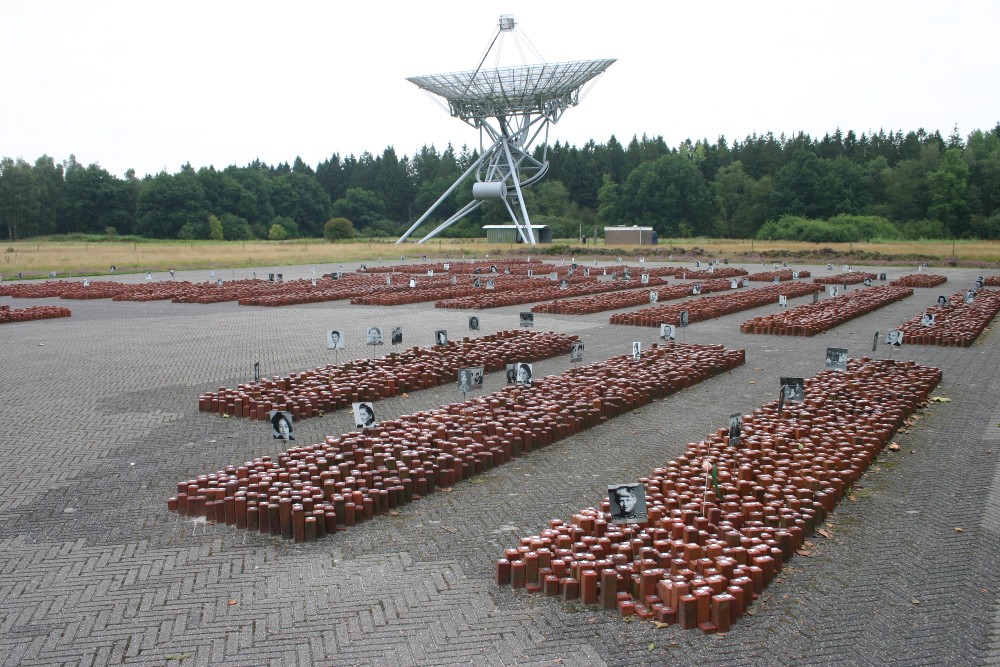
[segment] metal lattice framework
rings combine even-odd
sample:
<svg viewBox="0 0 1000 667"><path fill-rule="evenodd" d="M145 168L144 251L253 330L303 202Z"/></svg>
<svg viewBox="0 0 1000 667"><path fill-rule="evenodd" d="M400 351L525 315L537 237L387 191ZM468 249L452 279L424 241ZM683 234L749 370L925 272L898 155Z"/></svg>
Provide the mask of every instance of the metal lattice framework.
<svg viewBox="0 0 1000 667"><path fill-rule="evenodd" d="M566 109L579 103L582 88L614 63L614 59L539 64L408 77L408 81L446 101L451 115L480 130L481 156L455 182L411 227L396 243L405 241L461 183L474 174L473 199L418 242L425 242L478 208L485 200L499 200L503 202L522 240L531 244L536 243L521 189L539 181L548 170L547 153L547 134L549 123L557 123ZM541 161L531 155L531 148L545 130L543 155ZM500 34L513 30L515 26L512 16L506 15L500 18Z"/></svg>

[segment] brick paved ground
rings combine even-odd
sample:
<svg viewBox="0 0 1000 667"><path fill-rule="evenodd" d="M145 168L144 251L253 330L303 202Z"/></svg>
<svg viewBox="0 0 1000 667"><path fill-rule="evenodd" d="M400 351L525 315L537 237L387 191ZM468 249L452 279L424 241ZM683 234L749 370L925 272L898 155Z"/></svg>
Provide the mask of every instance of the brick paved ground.
<svg viewBox="0 0 1000 667"><path fill-rule="evenodd" d="M731 412L751 410L775 396L780 375L812 375L823 368L825 347L847 347L855 357L869 350L873 331L889 329L968 283L980 272L931 269L951 280L811 339L738 334L739 322L773 310L770 306L690 326L680 338L747 348L746 366L476 478L333 537L303 545L182 517L165 509L178 481L278 451L266 425L198 413L196 398L204 390L249 380L253 355L259 353L264 373L286 374L331 361L322 332L336 326L357 342L369 325L403 325L407 345L430 345L435 328L464 335L468 312L438 311L426 305L352 308L341 302L272 309L221 305L1 299L18 307L56 302L73 308L73 318L9 325L0 330L0 416L5 424L0 473L0 664L7 665L599 665L1000 664L1000 394L998 333L989 330L970 349L909 346L893 354L945 369L939 393L953 401L930 406L908 432L898 435L901 452L883 455L849 500L838 507L811 557L797 557L726 637L620 621L615 614L495 587L493 561L522 536L537 533L551 519L600 502L606 483L634 479L723 424ZM536 315L536 328L580 334L590 362L628 351L632 340L655 343L656 330L607 325L608 313L580 317ZM377 403L380 418L404 414L460 398L448 387ZM307 443L351 429L350 414L344 411L297 424L298 443ZM520 306L481 312L482 332L515 327ZM536 375L563 371L568 358L536 363ZM283 268L286 278L309 277L309 268ZM502 377L487 375L487 391L501 387ZM882 268L894 279L915 269ZM207 279L202 271L177 278Z"/></svg>

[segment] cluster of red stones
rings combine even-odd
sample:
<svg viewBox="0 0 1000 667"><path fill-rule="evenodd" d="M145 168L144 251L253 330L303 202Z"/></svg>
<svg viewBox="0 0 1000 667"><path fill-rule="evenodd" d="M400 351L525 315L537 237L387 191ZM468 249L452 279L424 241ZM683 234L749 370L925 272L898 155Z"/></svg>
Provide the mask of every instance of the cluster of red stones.
<svg viewBox="0 0 1000 667"><path fill-rule="evenodd" d="M996 276L989 276L984 279L984 285L989 286L1000 287L1000 275Z"/></svg>
<svg viewBox="0 0 1000 667"><path fill-rule="evenodd" d="M777 304L779 295L791 298L808 295L822 291L822 287L805 283L791 283L780 285L772 285L750 289L734 293L703 297L673 304L652 307L629 313L617 313L611 316L610 323L635 326L656 327L663 323L678 325L680 318L680 312L687 309L690 323L712 319L726 315L770 304Z"/></svg>
<svg viewBox="0 0 1000 667"><path fill-rule="evenodd" d="M793 271L790 269L782 269L755 273L747 276L747 279L751 281L760 281L773 282L776 277L781 282L793 280ZM811 276L811 272L804 270L798 270L798 278L806 278Z"/></svg>
<svg viewBox="0 0 1000 667"><path fill-rule="evenodd" d="M581 315L650 303L649 292L657 292L657 302L683 298L692 295L692 284L676 284L671 286L656 286L644 291L636 289L626 291L592 295L571 299L562 299L536 305L532 308L532 312L559 314ZM732 289L730 279L714 279L701 282L701 294Z"/></svg>
<svg viewBox="0 0 1000 667"><path fill-rule="evenodd" d="M276 461L267 456L177 484L178 494L166 501L169 510L305 542L373 517L536 449L545 446L745 363L745 352L716 345L682 345L651 346L637 361L625 355L537 380L529 387L513 387L470 400L380 423L376 428L325 439L323 443L291 448Z"/></svg>
<svg viewBox="0 0 1000 667"><path fill-rule="evenodd" d="M874 311L884 306L912 295L913 289L909 288L886 286L878 286L854 291L838 297L796 307L779 313L757 317L742 323L740 329L742 333L808 336L813 336L857 317Z"/></svg>
<svg viewBox="0 0 1000 667"><path fill-rule="evenodd" d="M66 317L70 317L72 314L69 308L54 306L35 306L22 309L13 309L8 305L4 305L0 307L0 324Z"/></svg>
<svg viewBox="0 0 1000 667"><path fill-rule="evenodd" d="M611 524L608 501L573 515L568 524L556 518L541 534L524 538L496 562L497 583L617 611L623 615L712 632L726 632L745 611L872 462L907 418L924 403L941 378L940 370L906 362L851 360L846 373L826 371L807 382L805 403L789 405L779 414L776 400L744 417L741 444L730 447L727 429L722 429L705 441L688 445L684 454L644 478L648 520L642 524ZM717 488L706 470L717 469Z"/></svg>
<svg viewBox="0 0 1000 667"><path fill-rule="evenodd" d="M704 269L688 270L683 268L671 269L673 276L680 279L695 280L701 280L717 278L728 278L745 276L749 273L743 269L724 267L712 267L712 270Z"/></svg>
<svg viewBox="0 0 1000 667"><path fill-rule="evenodd" d="M933 287L947 282L947 277L941 275L921 273L907 275L891 281L890 285L895 286L924 288Z"/></svg>
<svg viewBox="0 0 1000 667"><path fill-rule="evenodd" d="M953 294L949 297L947 305L938 305L928 308L925 312L934 314L934 326L924 326L923 321L923 314L917 315L901 325L899 329L903 331L903 343L946 346L968 347L973 343L1000 311L1000 292L986 289L977 292L972 303L964 303L964 291Z"/></svg>
<svg viewBox="0 0 1000 667"><path fill-rule="evenodd" d="M830 276L814 278L813 282L820 284L836 285L855 284L859 284L868 279L873 280L877 279L877 275L873 273L859 272L852 271Z"/></svg>
<svg viewBox="0 0 1000 667"><path fill-rule="evenodd" d="M512 290L501 289L482 291L475 295L441 300L435 303L436 308L483 309L525 304L535 302L571 298L586 295L611 292L622 290L649 288L660 276L672 274L673 269L634 269L630 279L600 280L595 276L583 278L581 282L570 284L564 289L556 282L538 287L526 286L522 289ZM650 284L644 284L641 280L641 273L649 274Z"/></svg>
<svg viewBox="0 0 1000 667"><path fill-rule="evenodd" d="M522 329L499 332L479 338L451 341L446 345L421 348L417 347L376 359L361 359L340 365L332 364L285 377L265 378L258 384L242 384L234 389L220 387L218 391L203 393L198 400L199 410L264 421L271 410L291 411L295 420L311 417L348 407L354 402L379 400L421 389L434 387L455 382L459 368L483 365L485 372L503 370L506 364L520 361L531 362L569 353L576 336Z"/></svg>

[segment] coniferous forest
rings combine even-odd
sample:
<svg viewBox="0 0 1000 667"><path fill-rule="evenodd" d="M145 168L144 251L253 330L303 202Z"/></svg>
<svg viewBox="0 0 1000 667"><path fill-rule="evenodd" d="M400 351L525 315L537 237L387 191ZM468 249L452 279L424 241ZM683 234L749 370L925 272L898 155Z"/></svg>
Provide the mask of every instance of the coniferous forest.
<svg viewBox="0 0 1000 667"><path fill-rule="evenodd" d="M625 145L615 138L579 147L556 143L548 148L549 172L544 180L525 191L532 223L550 225L554 238L601 235L600 227L621 224L653 226L662 238L703 236L827 242L884 239L1000 239L1000 122L994 128L961 135L956 127L949 136L924 131L863 133L837 131L817 139L801 132L795 136L753 135L741 141L689 141L672 148L660 137L634 137ZM398 156L391 146L378 155L342 156L336 153L314 167L297 158L291 163L192 168L139 177L131 170L121 179L94 163L85 166L72 155L61 163L46 155L32 162L4 157L0 163L0 232L11 241L56 234L130 235L166 239L201 239L398 238L478 156L474 150L449 146L442 151L427 145L411 156ZM503 206L491 202L445 232L445 236L482 237L481 225L510 223ZM438 222L471 199L471 179L435 211Z"/></svg>

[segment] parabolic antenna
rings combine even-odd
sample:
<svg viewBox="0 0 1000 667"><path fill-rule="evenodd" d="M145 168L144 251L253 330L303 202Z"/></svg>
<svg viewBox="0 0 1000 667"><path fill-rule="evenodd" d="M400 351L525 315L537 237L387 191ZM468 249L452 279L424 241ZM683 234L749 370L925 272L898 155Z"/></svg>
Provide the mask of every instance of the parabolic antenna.
<svg viewBox="0 0 1000 667"><path fill-rule="evenodd" d="M483 70L482 64L501 36L517 29L511 15L502 15L497 32L477 70L410 77L408 81L446 101L451 115L480 130L480 157L455 182L411 227L396 243L404 242L461 183L474 174L473 199L418 242L423 243L460 220L488 200L501 200L506 207L522 240L526 243L536 243L521 189L539 181L548 170L547 153L548 124L557 123L566 109L579 103L582 89L614 63L615 59L544 63ZM539 161L530 154L531 148L544 129L543 156Z"/></svg>

